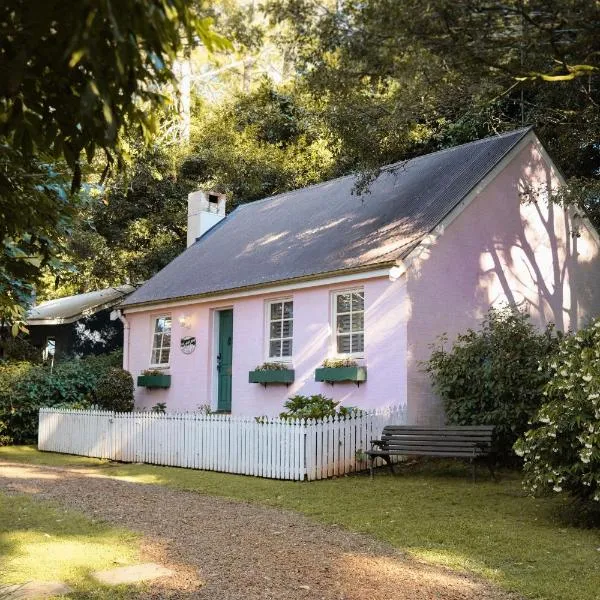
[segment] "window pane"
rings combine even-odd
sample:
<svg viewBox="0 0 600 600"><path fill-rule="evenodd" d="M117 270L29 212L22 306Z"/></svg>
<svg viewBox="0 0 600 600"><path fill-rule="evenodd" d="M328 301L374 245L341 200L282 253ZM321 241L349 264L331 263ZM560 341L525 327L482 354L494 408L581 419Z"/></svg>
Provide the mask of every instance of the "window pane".
<svg viewBox="0 0 600 600"><path fill-rule="evenodd" d="M350 331L350 322L351 320L350 315L338 315L337 320L336 331L339 333L346 333Z"/></svg>
<svg viewBox="0 0 600 600"><path fill-rule="evenodd" d="M287 320L283 322L282 335L282 337L292 337L293 333L293 321L289 320Z"/></svg>
<svg viewBox="0 0 600 600"><path fill-rule="evenodd" d="M269 352L269 356L272 357L280 357L281 355L281 340L270 341Z"/></svg>
<svg viewBox="0 0 600 600"><path fill-rule="evenodd" d="M352 337L352 353L362 353L364 350L364 334L353 334Z"/></svg>
<svg viewBox="0 0 600 600"><path fill-rule="evenodd" d="M336 307L338 313L345 312L350 312L351 294L338 294L337 297L337 302Z"/></svg>
<svg viewBox="0 0 600 600"><path fill-rule="evenodd" d="M351 352L350 341L350 335L338 335L337 338L337 352L340 354L347 354Z"/></svg>
<svg viewBox="0 0 600 600"><path fill-rule="evenodd" d="M287 301L284 303L284 307L283 314L284 318L292 318L293 316L293 302L291 301Z"/></svg>
<svg viewBox="0 0 600 600"><path fill-rule="evenodd" d="M277 303L271 304L271 320L276 319L281 319L282 317L282 303Z"/></svg>
<svg viewBox="0 0 600 600"><path fill-rule="evenodd" d="M364 308L364 293L362 292L357 292L352 294L352 309L355 310L363 310Z"/></svg>
<svg viewBox="0 0 600 600"><path fill-rule="evenodd" d="M160 360L160 364L168 364L169 362L169 349L163 349L161 352Z"/></svg>
<svg viewBox="0 0 600 600"><path fill-rule="evenodd" d="M281 338L282 336L282 325L281 321L275 321L270 324L270 338L272 339L277 338Z"/></svg>
<svg viewBox="0 0 600 600"><path fill-rule="evenodd" d="M159 364L160 350L153 350L152 354L151 363L152 364Z"/></svg>
<svg viewBox="0 0 600 600"><path fill-rule="evenodd" d="M166 331L170 332L171 330L171 317L165 317L163 327L164 327L164 331Z"/></svg>
<svg viewBox="0 0 600 600"><path fill-rule="evenodd" d="M153 349L156 349L161 347L162 343L162 333L158 333L153 335Z"/></svg>
<svg viewBox="0 0 600 600"><path fill-rule="evenodd" d="M165 334L164 334L162 338L162 344L163 348L170 348L171 344L171 336L170 332Z"/></svg>
<svg viewBox="0 0 600 600"><path fill-rule="evenodd" d="M364 328L364 312L352 313L352 332L363 332Z"/></svg>
<svg viewBox="0 0 600 600"><path fill-rule="evenodd" d="M282 350L281 355L285 357L291 357L292 355L292 341L293 340L289 339L287 340L283 340L282 343Z"/></svg>

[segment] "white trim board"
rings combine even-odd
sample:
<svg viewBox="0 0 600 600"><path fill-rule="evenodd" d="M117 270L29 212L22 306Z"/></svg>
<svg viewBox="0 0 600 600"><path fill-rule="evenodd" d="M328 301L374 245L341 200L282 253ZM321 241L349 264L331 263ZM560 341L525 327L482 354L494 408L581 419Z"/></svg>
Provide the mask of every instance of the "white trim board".
<svg viewBox="0 0 600 600"><path fill-rule="evenodd" d="M214 294L203 296L190 296L183 299L136 305L129 307L124 307L120 309L126 314L151 311L158 311L164 309L210 302L229 301L246 297L277 294L289 294L291 291L324 286L343 284L350 282L385 277L389 277L390 268L386 267L355 273L307 280L266 286L246 290L232 291L228 293Z"/></svg>

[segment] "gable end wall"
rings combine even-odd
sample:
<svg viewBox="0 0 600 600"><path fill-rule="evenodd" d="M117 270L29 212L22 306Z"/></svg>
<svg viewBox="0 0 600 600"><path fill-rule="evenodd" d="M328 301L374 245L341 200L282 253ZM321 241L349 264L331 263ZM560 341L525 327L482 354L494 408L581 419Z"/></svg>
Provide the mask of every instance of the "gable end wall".
<svg viewBox="0 0 600 600"><path fill-rule="evenodd" d="M597 235L582 220L555 204L548 204L544 199L545 190L559 186L560 178L538 141L535 136L445 229L429 248L414 261L407 275L409 304L407 385L409 417L415 423L439 423L445 421L441 405L419 363L429 358L431 345L441 333L447 333L451 342L459 332L478 327L488 308L509 302L526 308L538 327L553 321L562 330L578 328L600 312L600 274ZM520 193L525 189L534 189L540 199L537 203L522 203Z"/></svg>

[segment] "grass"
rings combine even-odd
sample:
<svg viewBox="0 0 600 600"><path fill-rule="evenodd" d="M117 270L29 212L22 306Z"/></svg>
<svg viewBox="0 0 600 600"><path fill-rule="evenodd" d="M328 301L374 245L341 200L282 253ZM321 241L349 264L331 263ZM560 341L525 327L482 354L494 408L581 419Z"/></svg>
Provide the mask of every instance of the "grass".
<svg viewBox="0 0 600 600"><path fill-rule="evenodd" d="M596 530L585 530L566 525L559 516L566 502L558 497L534 499L523 494L517 473L504 473L500 484L489 481L483 470L477 483L471 484L468 470L459 463L430 463L416 467L408 467L396 478L380 472L373 482L363 475L309 483L276 481L210 472L146 465L127 465L71 456L38 452L30 447L0 448L0 459L40 464L87 466L114 478L169 487L295 510L324 523L333 523L375 536L416 557L434 563L477 573L507 589L534 599L557 600L600 600L600 533Z"/></svg>
<svg viewBox="0 0 600 600"><path fill-rule="evenodd" d="M75 590L71 598L119 599L132 598L139 589L128 586L106 587L99 584L90 577L92 572L137 562L138 538L133 533L93 521L74 511L68 511L23 495L0 495L0 598L3 585L25 583L29 581L63 581Z"/></svg>

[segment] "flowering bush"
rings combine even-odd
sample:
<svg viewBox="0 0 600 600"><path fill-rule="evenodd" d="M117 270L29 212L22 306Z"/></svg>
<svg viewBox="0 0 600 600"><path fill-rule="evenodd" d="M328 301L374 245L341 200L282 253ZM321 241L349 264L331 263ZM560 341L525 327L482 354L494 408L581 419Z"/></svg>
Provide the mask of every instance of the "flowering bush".
<svg viewBox="0 0 600 600"><path fill-rule="evenodd" d="M490 310L479 331L471 330L458 336L450 349L443 348L447 338L443 336L433 350L430 360L424 363L424 370L429 373L435 390L442 398L448 422L457 425L495 425L495 450L498 458L504 461L514 461L512 447L518 437L526 431L529 422L543 402L543 389L550 376L547 366L539 370L540 360L545 366L547 358L555 353L559 342L552 326L548 326L544 332L537 331L526 313L508 308Z"/></svg>
<svg viewBox="0 0 600 600"><path fill-rule="evenodd" d="M532 427L515 445L515 451L524 458L525 486L533 493L547 490L568 493L580 499L600 501L600 318L590 326L574 335L566 336L561 343L556 359L550 361L551 378L544 392L548 399L538 411Z"/></svg>
<svg viewBox="0 0 600 600"><path fill-rule="evenodd" d="M328 358L323 361L322 366L324 368L333 368L354 367L358 364L356 360L349 358Z"/></svg>

